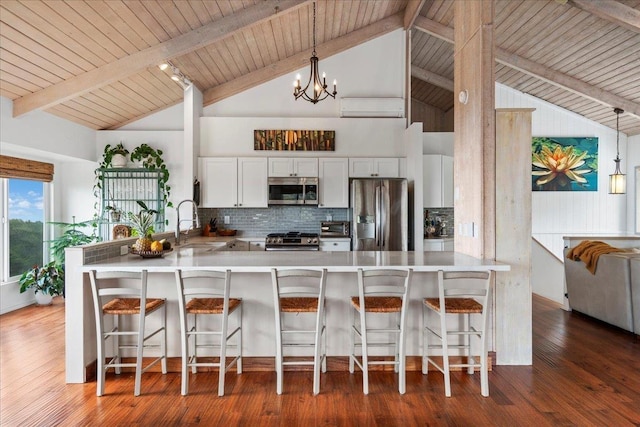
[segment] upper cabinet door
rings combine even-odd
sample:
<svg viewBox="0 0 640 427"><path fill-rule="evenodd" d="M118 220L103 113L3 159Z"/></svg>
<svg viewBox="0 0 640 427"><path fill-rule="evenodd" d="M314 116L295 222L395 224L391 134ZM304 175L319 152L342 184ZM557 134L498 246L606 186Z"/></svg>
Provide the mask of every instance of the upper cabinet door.
<svg viewBox="0 0 640 427"><path fill-rule="evenodd" d="M443 207L454 207L454 171L453 167L454 161L452 156L442 156L442 187Z"/></svg>
<svg viewBox="0 0 640 427"><path fill-rule="evenodd" d="M200 158L200 165L201 199L201 207L215 208L237 207L237 202L238 189L237 182L237 175L238 167L237 158Z"/></svg>
<svg viewBox="0 0 640 427"><path fill-rule="evenodd" d="M400 162L398 158L349 158L349 177L366 177L395 178L400 177Z"/></svg>
<svg viewBox="0 0 640 427"><path fill-rule="evenodd" d="M266 158L238 158L238 168L237 179L238 183L237 187L238 191L238 207L268 207L267 160Z"/></svg>
<svg viewBox="0 0 640 427"><path fill-rule="evenodd" d="M318 177L318 158L268 158L268 177Z"/></svg>
<svg viewBox="0 0 640 427"><path fill-rule="evenodd" d="M423 185L423 205L425 208L438 207L453 207L453 195L454 191L453 180L453 157L449 156L435 155L423 155L423 174L424 178Z"/></svg>
<svg viewBox="0 0 640 427"><path fill-rule="evenodd" d="M321 158L318 160L319 170L319 202L318 206L322 208L345 208L349 207L349 187L348 164L348 159L344 158Z"/></svg>

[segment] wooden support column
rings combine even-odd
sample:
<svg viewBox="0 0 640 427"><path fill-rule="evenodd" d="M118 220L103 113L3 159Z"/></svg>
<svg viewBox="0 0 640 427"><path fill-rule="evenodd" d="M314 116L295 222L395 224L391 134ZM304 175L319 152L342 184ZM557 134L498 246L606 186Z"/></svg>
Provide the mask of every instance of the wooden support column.
<svg viewBox="0 0 640 427"><path fill-rule="evenodd" d="M454 184L454 203L456 218L455 246L457 251L477 257L491 259L495 257L495 85L494 36L493 22L494 12L494 0L455 0L454 84L454 95L456 99L454 110L454 162L455 177Z"/></svg>
<svg viewBox="0 0 640 427"><path fill-rule="evenodd" d="M496 363L500 365L532 365L532 310L531 265L532 198L531 191L531 122L533 109L497 109L496 114L496 179L495 183L496 201L496 260L511 265L510 272L501 272L496 275L495 294L495 333Z"/></svg>

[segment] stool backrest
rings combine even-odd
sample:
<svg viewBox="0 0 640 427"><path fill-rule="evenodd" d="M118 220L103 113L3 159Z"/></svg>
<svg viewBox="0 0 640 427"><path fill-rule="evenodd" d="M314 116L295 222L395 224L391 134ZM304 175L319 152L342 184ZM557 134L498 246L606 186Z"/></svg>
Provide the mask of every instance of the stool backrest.
<svg viewBox="0 0 640 427"><path fill-rule="evenodd" d="M176 283L178 287L179 294L183 294L185 298L195 297L215 297L228 298L230 291L230 287L231 271L205 270L183 271L179 269L175 271Z"/></svg>
<svg viewBox="0 0 640 427"><path fill-rule="evenodd" d="M441 301L447 298L472 298L476 300L485 307L488 301L490 291L490 287L493 280L494 271L476 272L445 272L441 270L438 271L439 295Z"/></svg>
<svg viewBox="0 0 640 427"><path fill-rule="evenodd" d="M401 297L404 303L409 291L412 275L412 269L404 270L389 269L377 270L369 270L357 269L358 278L359 294L361 297L368 296L390 296ZM364 307L364 301L361 301L361 307Z"/></svg>
<svg viewBox="0 0 640 427"><path fill-rule="evenodd" d="M283 270L271 269L272 279L272 283L274 287L274 294L283 297L314 297L324 299L326 284L326 269L317 270L297 269L289 269Z"/></svg>

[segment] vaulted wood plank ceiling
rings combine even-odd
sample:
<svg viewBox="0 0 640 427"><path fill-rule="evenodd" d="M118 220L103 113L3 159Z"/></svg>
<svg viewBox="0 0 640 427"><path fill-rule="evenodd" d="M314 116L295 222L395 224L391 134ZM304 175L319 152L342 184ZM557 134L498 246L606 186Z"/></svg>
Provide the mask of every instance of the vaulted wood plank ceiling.
<svg viewBox="0 0 640 427"><path fill-rule="evenodd" d="M49 0L1 0L0 5L0 95L14 100L14 115L40 109L95 129L112 129L181 102L183 89L156 65L169 59L203 92L206 105L307 65L312 45L312 1L230 0L219 1L183 0L142 1L138 0ZM496 81L552 103L615 129L614 105L627 111L620 118L620 130L632 136L640 133L640 0L496 0ZM317 40L319 57L324 58L409 24L412 28L412 98L445 111L453 108L453 0L321 0L317 2Z"/></svg>

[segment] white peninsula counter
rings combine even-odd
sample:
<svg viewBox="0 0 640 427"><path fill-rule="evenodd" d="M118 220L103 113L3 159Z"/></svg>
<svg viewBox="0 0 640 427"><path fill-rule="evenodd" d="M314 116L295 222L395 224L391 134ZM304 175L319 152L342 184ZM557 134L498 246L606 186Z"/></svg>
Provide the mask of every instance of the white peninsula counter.
<svg viewBox="0 0 640 427"><path fill-rule="evenodd" d="M232 270L232 296L243 298L243 354L248 357L273 357L275 353L273 300L270 273L271 268L326 268L328 272L326 297L327 317L327 356L347 356L349 351L350 296L357 295L356 272L358 268L411 268L415 271L412 285L407 340L407 355L420 355L421 311L422 297L437 295L437 282L435 273L439 270L494 271L508 271L510 266L488 260L482 260L454 252L351 252L261 251L235 252L217 251L210 246L197 244L180 247L160 258L147 259L132 255L112 256L113 250L102 249L98 254L88 253L93 245L67 250L66 315L66 383L81 383L87 381L87 370L96 360L96 343L91 291L87 271L92 270L115 270L134 271L147 270L149 274L149 296L167 298L167 325L168 357L180 357L177 293L173 273L176 269L193 270L208 268Z"/></svg>

